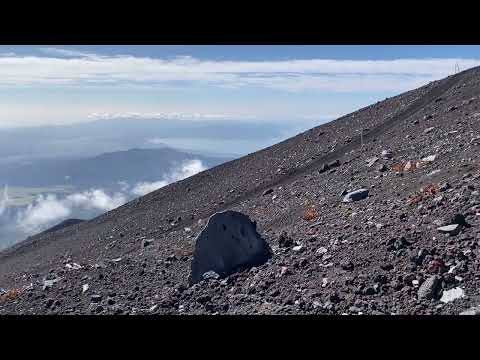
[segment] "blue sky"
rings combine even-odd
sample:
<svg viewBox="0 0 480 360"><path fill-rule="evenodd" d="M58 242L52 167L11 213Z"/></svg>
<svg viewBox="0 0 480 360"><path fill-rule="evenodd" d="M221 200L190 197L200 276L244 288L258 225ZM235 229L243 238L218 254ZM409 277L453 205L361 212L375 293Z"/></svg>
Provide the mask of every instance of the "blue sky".
<svg viewBox="0 0 480 360"><path fill-rule="evenodd" d="M480 65L480 46L150 46L0 46L0 127L39 126L50 124L67 124L105 118L133 117L160 119L164 118L187 119L231 119L291 121L306 119L321 123L372 103L453 74L457 62L462 69Z"/></svg>

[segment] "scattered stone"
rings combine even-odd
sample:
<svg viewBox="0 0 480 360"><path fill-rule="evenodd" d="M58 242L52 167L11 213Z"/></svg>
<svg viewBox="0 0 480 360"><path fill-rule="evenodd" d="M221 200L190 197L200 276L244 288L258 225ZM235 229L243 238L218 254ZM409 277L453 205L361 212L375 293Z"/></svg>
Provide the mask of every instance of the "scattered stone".
<svg viewBox="0 0 480 360"><path fill-rule="evenodd" d="M266 190L265 190L262 195L263 196L268 195L272 193L273 193L274 190L271 188Z"/></svg>
<svg viewBox="0 0 480 360"><path fill-rule="evenodd" d="M420 287L417 294L419 300L426 299L431 299L435 297L436 297L439 283L439 277L435 275L434 275L425 280L423 284Z"/></svg>
<svg viewBox="0 0 480 360"><path fill-rule="evenodd" d="M452 225L448 225L437 228L437 229L439 232L451 235L455 235L459 233L460 229L460 225L458 224L450 224Z"/></svg>
<svg viewBox="0 0 480 360"><path fill-rule="evenodd" d="M411 161L408 161L405 165L403 170L406 171L412 170L414 165L413 164Z"/></svg>
<svg viewBox="0 0 480 360"><path fill-rule="evenodd" d="M480 315L480 305L479 305L472 307L460 313L459 315Z"/></svg>
<svg viewBox="0 0 480 360"><path fill-rule="evenodd" d="M91 302L93 303L97 303L101 302L102 298L102 296L100 295L92 295L91 298Z"/></svg>
<svg viewBox="0 0 480 360"><path fill-rule="evenodd" d="M142 242L143 247L145 248L153 244L154 240L155 239L144 239Z"/></svg>
<svg viewBox="0 0 480 360"><path fill-rule="evenodd" d="M439 191L442 192L443 192L451 188L451 186L447 181L446 183L440 184L439 187Z"/></svg>
<svg viewBox="0 0 480 360"><path fill-rule="evenodd" d="M61 279L57 278L53 278L55 279L45 280L44 281L43 286L43 290L49 289L49 288L53 287L53 285Z"/></svg>
<svg viewBox="0 0 480 360"><path fill-rule="evenodd" d="M378 157L372 157L374 158L370 158L366 160L367 166L368 167L370 167L374 165L379 159Z"/></svg>
<svg viewBox="0 0 480 360"><path fill-rule="evenodd" d="M441 260L433 259L435 260L431 260L428 265L427 270L430 273L443 273L446 269L443 261Z"/></svg>
<svg viewBox="0 0 480 360"><path fill-rule="evenodd" d="M211 296L207 294L206 295L202 295L197 298L197 302L203 304L204 304L210 301L211 300Z"/></svg>
<svg viewBox="0 0 480 360"><path fill-rule="evenodd" d="M464 291L461 287L457 287L452 289L444 291L443 292L442 296L440 299L441 302L446 303L452 302L457 299L464 297Z"/></svg>
<svg viewBox="0 0 480 360"><path fill-rule="evenodd" d="M303 247L302 245L299 245L294 247L293 246L292 250L297 252L301 251Z"/></svg>
<svg viewBox="0 0 480 360"><path fill-rule="evenodd" d="M278 297L276 296L280 295L280 291L279 289L276 289L272 290L269 294L269 296L274 297Z"/></svg>
<svg viewBox="0 0 480 360"><path fill-rule="evenodd" d="M84 292L88 291L89 287L89 284L84 284L82 287L82 293L86 293Z"/></svg>
<svg viewBox="0 0 480 360"><path fill-rule="evenodd" d="M319 172L320 174L325 172L329 170L330 170L330 168L328 164L322 164L324 165L320 168Z"/></svg>
<svg viewBox="0 0 480 360"><path fill-rule="evenodd" d="M323 247L320 247L320 248L316 250L316 252L317 254L322 255L326 253L327 253L328 249L327 251L327 248Z"/></svg>
<svg viewBox="0 0 480 360"><path fill-rule="evenodd" d="M341 268L344 270L348 271L352 271L354 269L354 265L351 261L347 260L342 260L340 263Z"/></svg>
<svg viewBox="0 0 480 360"><path fill-rule="evenodd" d="M252 222L248 216L242 213L230 210L215 214L210 218L206 226L197 238L191 268L191 273L189 279L190 284L198 283L202 278L202 275L211 270L223 277L237 271L241 267L250 267L259 265L265 263L271 256L271 251L268 245L265 241L258 233L256 227L256 222Z"/></svg>
<svg viewBox="0 0 480 360"><path fill-rule="evenodd" d="M46 308L50 308L54 303L54 299L50 298L48 298L45 302L45 306Z"/></svg>
<svg viewBox="0 0 480 360"><path fill-rule="evenodd" d="M203 280L210 280L210 279L214 280L218 280L220 277L221 276L214 271L208 271L202 275Z"/></svg>
<svg viewBox="0 0 480 360"><path fill-rule="evenodd" d="M438 169L436 170L435 170L427 174L426 177L430 177L435 175L441 172L442 171Z"/></svg>
<svg viewBox="0 0 480 360"><path fill-rule="evenodd" d="M382 172L382 173L388 171L388 167L384 164L382 164L377 167L377 171Z"/></svg>
<svg viewBox="0 0 480 360"><path fill-rule="evenodd" d="M427 134L431 132L436 128L434 127L428 127L430 128L426 128L423 132L425 134Z"/></svg>
<svg viewBox="0 0 480 360"><path fill-rule="evenodd" d="M284 266L282 266L280 272L280 277L282 277L282 276L290 274L290 269L289 271L288 267Z"/></svg>
<svg viewBox="0 0 480 360"><path fill-rule="evenodd" d="M356 190L349 193L343 198L343 202L346 203L362 200L367 198L369 190L367 189L358 189L360 190Z"/></svg>
<svg viewBox="0 0 480 360"><path fill-rule="evenodd" d="M68 263L64 266L68 269L71 270L77 270L82 268L82 266L76 263L71 263L73 264Z"/></svg>
<svg viewBox="0 0 480 360"><path fill-rule="evenodd" d="M393 154L391 150L383 150L381 154L381 157L384 159L391 159L393 156Z"/></svg>
<svg viewBox="0 0 480 360"><path fill-rule="evenodd" d="M431 162L435 161L436 157L436 155L431 155L426 157L425 157L421 159L421 161L426 162Z"/></svg>
<svg viewBox="0 0 480 360"><path fill-rule="evenodd" d="M290 237L288 235L285 231L283 232L282 232L278 239L278 243L280 248L288 248L293 246L294 244L294 240Z"/></svg>

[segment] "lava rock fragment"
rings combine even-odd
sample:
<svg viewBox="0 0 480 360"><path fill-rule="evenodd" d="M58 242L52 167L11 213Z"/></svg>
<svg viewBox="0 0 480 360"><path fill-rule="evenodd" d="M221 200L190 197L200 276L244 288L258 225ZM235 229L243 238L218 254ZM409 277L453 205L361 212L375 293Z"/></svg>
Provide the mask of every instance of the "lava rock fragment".
<svg viewBox="0 0 480 360"><path fill-rule="evenodd" d="M344 204L345 203L357 201L362 200L368 197L369 191L368 189L361 189L354 191L347 194L345 196L343 199Z"/></svg>
<svg viewBox="0 0 480 360"><path fill-rule="evenodd" d="M240 268L257 266L263 264L270 258L272 253L270 248L263 238L258 233L256 227L256 222L252 222L248 216L236 211L228 210L223 212L217 213L211 216L206 226L197 238L191 266L191 271L188 282L192 285L199 282L203 279L202 275L212 270L223 278L235 272Z"/></svg>

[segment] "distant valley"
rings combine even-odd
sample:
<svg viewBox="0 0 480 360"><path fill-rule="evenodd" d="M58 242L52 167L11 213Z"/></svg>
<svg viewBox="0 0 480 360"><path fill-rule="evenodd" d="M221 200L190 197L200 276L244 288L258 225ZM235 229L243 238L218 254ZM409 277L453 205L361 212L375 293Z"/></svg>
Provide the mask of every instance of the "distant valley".
<svg viewBox="0 0 480 360"><path fill-rule="evenodd" d="M0 198L0 249L11 245L29 236L46 230L72 218L86 220L122 205L131 200L171 183L182 179L232 159L231 157L210 156L182 151L166 147L154 149L134 149L105 153L96 156L72 159L33 159L27 162L3 164L0 168L0 184L3 188Z"/></svg>

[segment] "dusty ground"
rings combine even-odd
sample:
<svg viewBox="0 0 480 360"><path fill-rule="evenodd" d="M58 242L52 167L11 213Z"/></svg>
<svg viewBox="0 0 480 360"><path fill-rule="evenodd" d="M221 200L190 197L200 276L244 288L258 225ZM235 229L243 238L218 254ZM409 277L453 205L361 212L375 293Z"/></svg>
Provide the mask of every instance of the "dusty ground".
<svg viewBox="0 0 480 360"><path fill-rule="evenodd" d="M32 238L0 254L0 287L8 291L0 298L0 314L43 314L48 313L91 314L457 314L480 304L480 163L480 69L472 69L373 105L258 152L222 165L156 191L92 220ZM211 214L224 209L238 209L257 221L260 233L269 243L275 255L264 265L232 275L225 279L204 281L189 288L187 282L195 239ZM343 204L343 194L361 188L369 189L368 199ZM438 227L458 223L457 234L443 234ZM445 303L451 289L464 296ZM338 159L340 166L323 168ZM391 151L391 158L381 157L384 150ZM363 130L363 145L359 135ZM270 188L273 192L263 195Z"/></svg>

